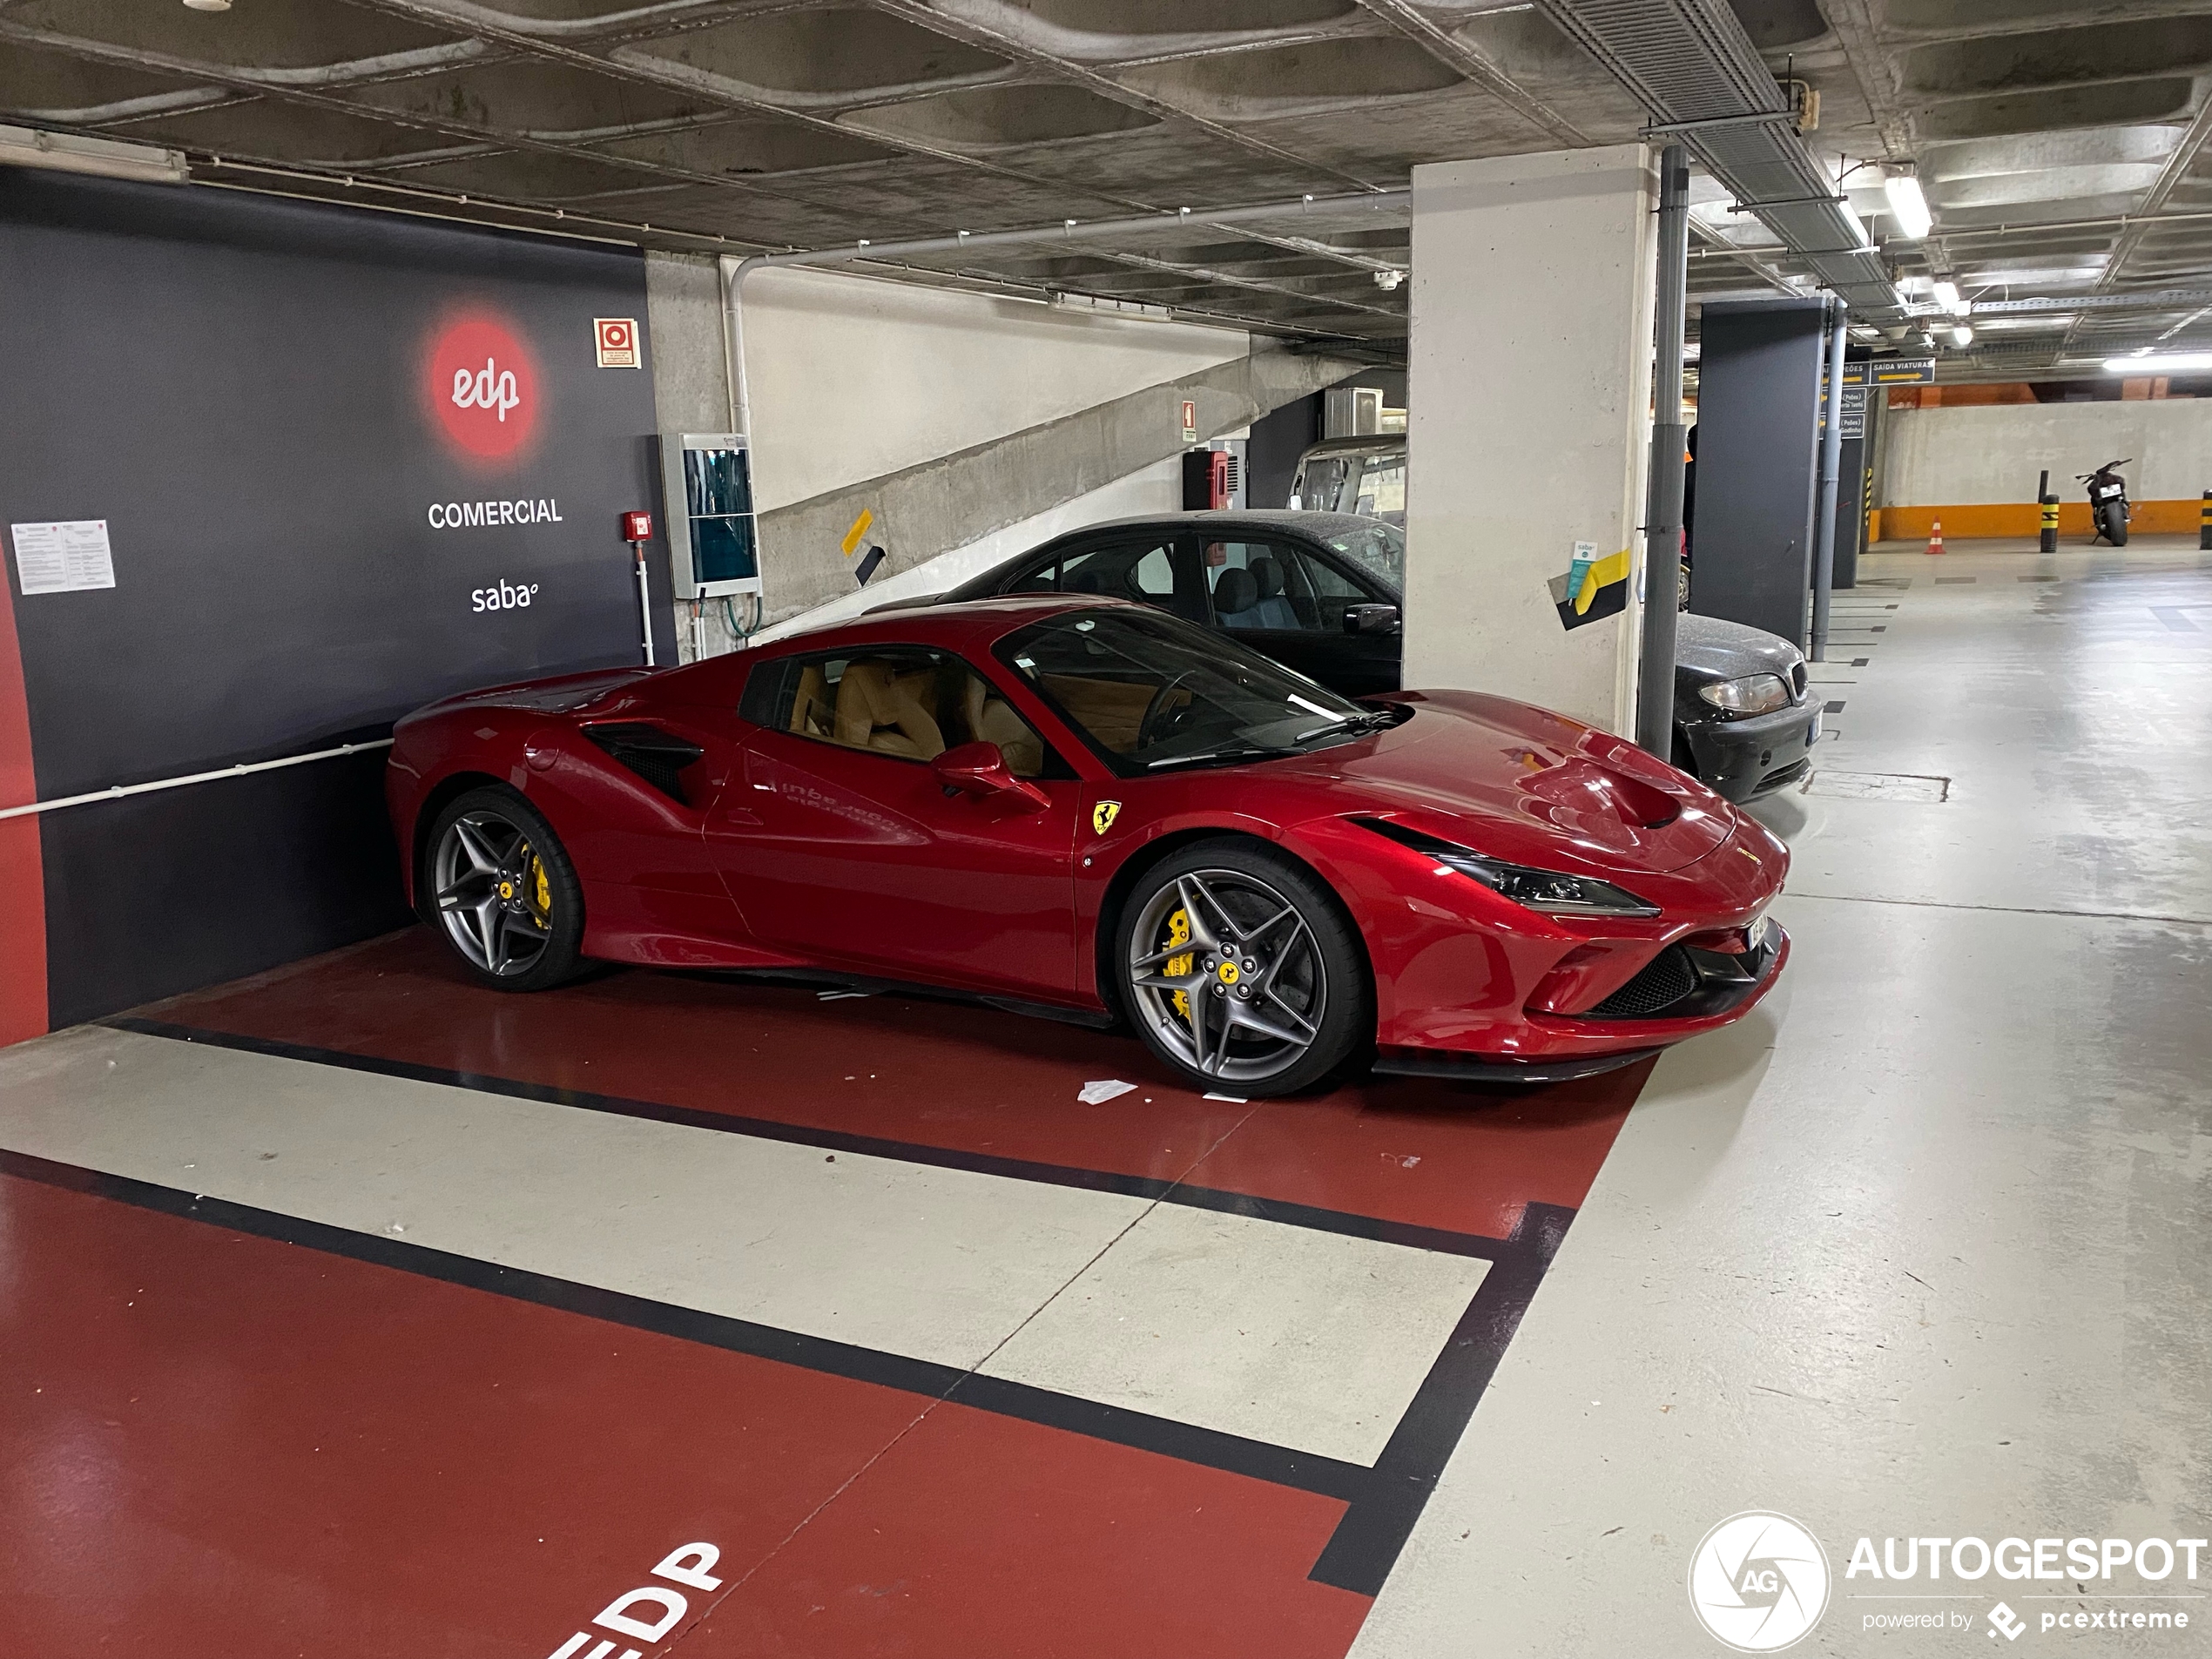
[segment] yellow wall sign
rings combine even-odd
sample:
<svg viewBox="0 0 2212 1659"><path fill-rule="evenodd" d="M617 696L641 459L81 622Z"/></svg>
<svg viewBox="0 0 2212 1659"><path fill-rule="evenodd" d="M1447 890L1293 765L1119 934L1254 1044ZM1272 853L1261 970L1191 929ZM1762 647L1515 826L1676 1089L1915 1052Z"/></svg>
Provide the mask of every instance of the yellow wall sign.
<svg viewBox="0 0 2212 1659"><path fill-rule="evenodd" d="M850 558L873 523L872 510L864 509L848 530L841 543L843 555Z"/></svg>
<svg viewBox="0 0 2212 1659"><path fill-rule="evenodd" d="M1572 572L1549 579L1548 590L1562 626L1569 630L1622 612L1633 565L1632 553L1625 549L1615 554L1588 563L1572 593L1568 591Z"/></svg>

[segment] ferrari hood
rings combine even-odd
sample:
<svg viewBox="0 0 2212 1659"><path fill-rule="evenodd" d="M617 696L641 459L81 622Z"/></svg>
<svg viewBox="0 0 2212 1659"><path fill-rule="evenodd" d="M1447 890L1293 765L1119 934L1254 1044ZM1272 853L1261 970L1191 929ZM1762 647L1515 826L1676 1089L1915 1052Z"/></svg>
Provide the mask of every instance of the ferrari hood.
<svg viewBox="0 0 2212 1659"><path fill-rule="evenodd" d="M1435 692L1420 696L1413 718L1377 738L1315 754L1314 761L1334 760L1335 792L1357 798L1369 813L1397 818L1433 834L1510 861L1568 863L1602 873L1677 870L1724 843L1736 826L1736 811L1718 797L1623 740L1530 705L1469 693Z"/></svg>

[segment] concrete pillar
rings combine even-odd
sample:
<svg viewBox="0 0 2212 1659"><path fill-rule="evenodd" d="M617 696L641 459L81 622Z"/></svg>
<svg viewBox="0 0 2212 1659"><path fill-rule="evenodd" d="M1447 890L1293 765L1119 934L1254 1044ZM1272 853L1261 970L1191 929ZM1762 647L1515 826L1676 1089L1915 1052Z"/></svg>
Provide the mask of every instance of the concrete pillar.
<svg viewBox="0 0 2212 1659"><path fill-rule="evenodd" d="M1413 289L1409 374L1408 572L1405 645L1405 685L1482 690L1548 706L1623 735L1633 736L1641 607L1641 521L1649 441L1657 177L1654 152L1635 145L1416 166L1413 174ZM1603 563L1623 555L1629 575L1594 610L1625 597L1620 612L1566 628L1549 583L1567 575L1579 543L1594 549L1601 578L1614 573Z"/></svg>
<svg viewBox="0 0 2212 1659"><path fill-rule="evenodd" d="M732 429L732 400L726 367L720 281L717 262L711 257L649 253L645 255L649 340L658 427L661 432L720 432ZM677 650L682 662L732 650L737 641L726 623L730 615L718 602L706 602L695 619L690 604L674 602L664 534L654 545L650 578L656 600L672 605ZM664 516L664 503L654 502L654 510Z"/></svg>

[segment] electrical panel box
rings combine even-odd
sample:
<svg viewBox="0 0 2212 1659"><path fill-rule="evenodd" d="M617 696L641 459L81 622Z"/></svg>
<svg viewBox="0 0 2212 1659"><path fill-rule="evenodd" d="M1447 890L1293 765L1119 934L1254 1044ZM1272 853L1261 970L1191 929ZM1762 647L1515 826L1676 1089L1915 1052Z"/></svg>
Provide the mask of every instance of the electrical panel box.
<svg viewBox="0 0 2212 1659"><path fill-rule="evenodd" d="M664 516L676 598L680 600L763 593L758 529L746 438L731 434L662 434L658 439Z"/></svg>

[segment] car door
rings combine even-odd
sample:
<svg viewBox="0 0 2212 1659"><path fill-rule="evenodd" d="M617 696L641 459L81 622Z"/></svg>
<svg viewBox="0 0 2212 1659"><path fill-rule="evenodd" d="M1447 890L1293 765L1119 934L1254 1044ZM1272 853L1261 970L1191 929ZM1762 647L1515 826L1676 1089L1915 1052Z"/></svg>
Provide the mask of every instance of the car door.
<svg viewBox="0 0 2212 1659"><path fill-rule="evenodd" d="M880 974L1053 998L1069 996L1076 984L1073 850L1082 794L1073 772L973 665L936 647L873 646L781 658L759 665L745 695L747 734L743 778L726 791L705 827L712 857L756 939L793 954ZM972 740L998 742L1014 771L1038 785L1044 805L948 796L927 763L945 748Z"/></svg>
<svg viewBox="0 0 2212 1659"><path fill-rule="evenodd" d="M1345 617L1352 606L1396 602L1292 538L1238 534L1205 542L1201 558L1208 577L1212 625L1262 653L1347 696L1366 696L1399 688L1401 644L1398 632L1348 633Z"/></svg>

